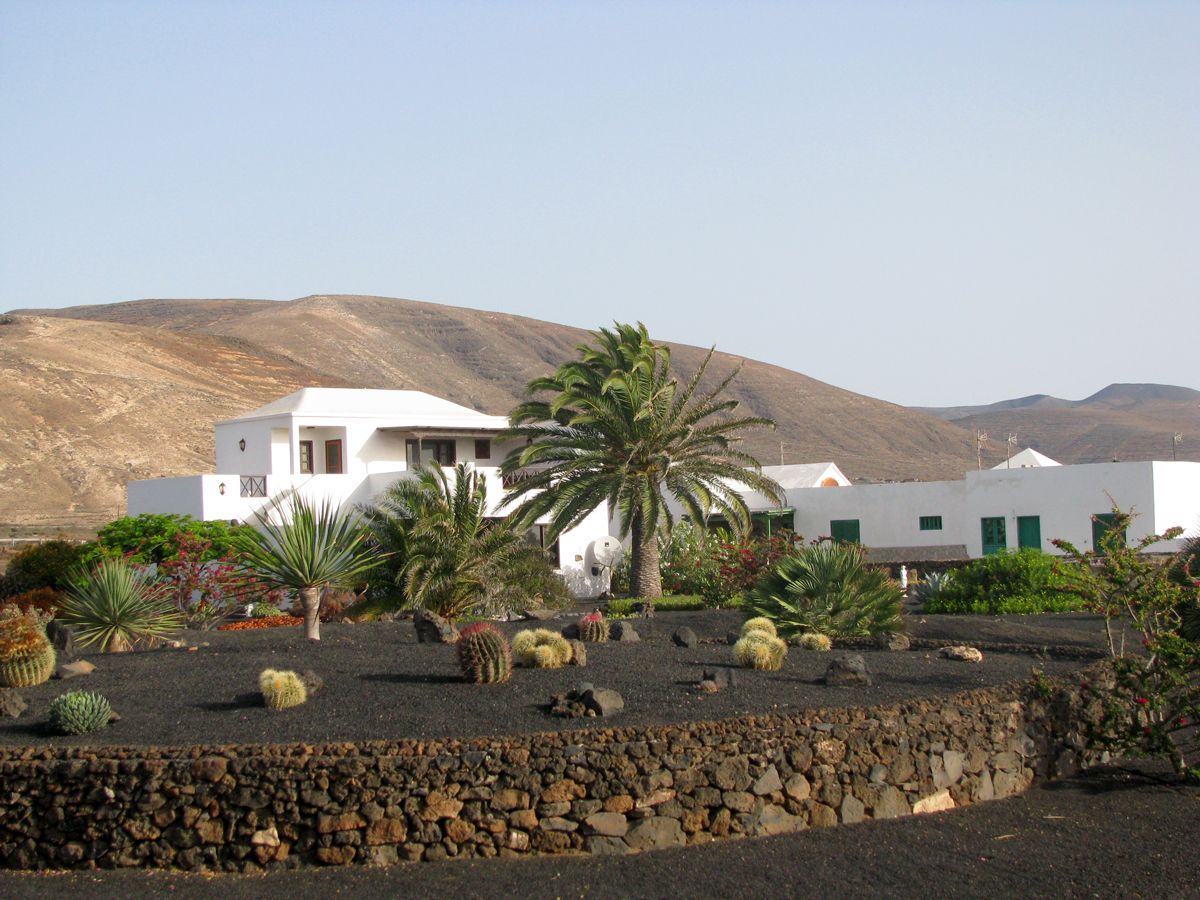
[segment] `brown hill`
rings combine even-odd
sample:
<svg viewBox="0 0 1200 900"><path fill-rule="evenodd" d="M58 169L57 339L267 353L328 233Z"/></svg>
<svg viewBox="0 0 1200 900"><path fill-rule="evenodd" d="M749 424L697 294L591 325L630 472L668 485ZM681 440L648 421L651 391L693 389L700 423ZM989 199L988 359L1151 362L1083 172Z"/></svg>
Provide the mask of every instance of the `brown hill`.
<svg viewBox="0 0 1200 900"><path fill-rule="evenodd" d="M123 502L123 484L132 478L212 470L212 424L306 384L419 389L495 414L509 410L528 381L574 355L574 346L589 337L583 330L511 315L376 297L319 296L284 302L247 300L143 301L66 309L17 311L0 330L0 356L11 398L0 411L0 522L47 526L64 522L92 524L110 519ZM732 391L751 411L774 418L779 426L748 441L749 449L767 463L834 460L854 479L957 478L974 463L973 441L962 429L910 410L842 390L779 367L718 353L710 369L717 378L744 364ZM681 372L691 371L703 357L704 349L675 344L672 359Z"/></svg>
<svg viewBox="0 0 1200 900"><path fill-rule="evenodd" d="M1073 401L1039 395L975 407L927 408L921 409L972 432L978 430L989 433L992 446L1002 445L1007 434L1016 434L1019 447L1030 446L1063 463L1172 459L1200 461L1200 392L1186 387L1152 384L1113 384L1083 400ZM1182 440L1176 445L1172 438L1178 433Z"/></svg>

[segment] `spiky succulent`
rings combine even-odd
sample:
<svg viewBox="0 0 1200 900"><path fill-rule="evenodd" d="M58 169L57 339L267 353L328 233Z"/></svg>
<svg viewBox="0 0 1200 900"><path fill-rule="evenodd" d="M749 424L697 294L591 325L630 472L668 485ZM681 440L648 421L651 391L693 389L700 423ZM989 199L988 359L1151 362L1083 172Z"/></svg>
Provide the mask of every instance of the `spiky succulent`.
<svg viewBox="0 0 1200 900"><path fill-rule="evenodd" d="M742 667L769 671L778 671L782 666L787 653L787 645L783 640L761 631L753 630L737 641L734 647L735 658Z"/></svg>
<svg viewBox="0 0 1200 900"><path fill-rule="evenodd" d="M46 636L43 620L34 612L26 613L7 613L0 623L0 685L11 687L29 687L47 682L54 670L56 657L54 648Z"/></svg>
<svg viewBox="0 0 1200 900"><path fill-rule="evenodd" d="M517 664L527 667L544 668L557 668L570 662L573 655L573 650L568 640L558 633L547 629L537 629L518 632L514 637L512 646L513 654Z"/></svg>
<svg viewBox="0 0 1200 900"><path fill-rule="evenodd" d="M832 640L829 636L816 632L807 632L800 635L798 641L799 645L802 649L810 651L825 652L832 649Z"/></svg>
<svg viewBox="0 0 1200 900"><path fill-rule="evenodd" d="M475 623L462 629L457 645L457 650L460 666L467 680L477 684L500 683L508 680L512 673L512 658L508 642L503 633L491 623Z"/></svg>
<svg viewBox="0 0 1200 900"><path fill-rule="evenodd" d="M112 718L112 709L108 700L99 693L83 691L71 691L54 699L49 706L49 719L51 727L60 734L77 735L94 733L106 727Z"/></svg>
<svg viewBox="0 0 1200 900"><path fill-rule="evenodd" d="M260 674L259 681L260 689L266 706L271 709L283 709L303 704L307 699L307 689L300 675L293 671L266 669Z"/></svg>
<svg viewBox="0 0 1200 900"><path fill-rule="evenodd" d="M607 642L609 638L609 623L599 610L582 616L578 624L580 639L586 642Z"/></svg>
<svg viewBox="0 0 1200 900"><path fill-rule="evenodd" d="M777 636L777 631L774 623L771 619L761 616L748 619L743 625L741 631L742 637L753 631L759 631L767 634L773 637Z"/></svg>

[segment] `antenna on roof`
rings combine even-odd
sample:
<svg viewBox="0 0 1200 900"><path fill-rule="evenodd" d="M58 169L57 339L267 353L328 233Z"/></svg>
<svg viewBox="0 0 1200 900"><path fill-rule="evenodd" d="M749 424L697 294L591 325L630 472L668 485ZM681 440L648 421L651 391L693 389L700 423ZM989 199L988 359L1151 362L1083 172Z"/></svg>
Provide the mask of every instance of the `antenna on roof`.
<svg viewBox="0 0 1200 900"><path fill-rule="evenodd" d="M975 432L975 437L977 448L977 469L982 470L982 450L984 445L988 439L988 433L977 430Z"/></svg>
<svg viewBox="0 0 1200 900"><path fill-rule="evenodd" d="M1172 441L1172 460L1177 462L1177 447L1182 441L1182 433L1177 432L1173 434Z"/></svg>
<svg viewBox="0 0 1200 900"><path fill-rule="evenodd" d="M1009 433L1006 437L1006 469L1010 468L1011 452L1012 448L1017 444L1017 433Z"/></svg>

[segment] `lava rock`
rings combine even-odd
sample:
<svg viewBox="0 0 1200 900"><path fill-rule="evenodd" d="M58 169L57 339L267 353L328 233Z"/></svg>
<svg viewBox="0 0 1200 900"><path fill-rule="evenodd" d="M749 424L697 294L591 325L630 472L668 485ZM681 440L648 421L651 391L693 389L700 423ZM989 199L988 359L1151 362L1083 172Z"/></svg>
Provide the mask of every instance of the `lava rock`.
<svg viewBox="0 0 1200 900"><path fill-rule="evenodd" d="M300 680L304 684L306 691L306 696L310 699L324 688L325 684L324 680L312 670L306 670L300 674Z"/></svg>
<svg viewBox="0 0 1200 900"><path fill-rule="evenodd" d="M570 665L581 667L587 667L587 651L585 643L576 639L569 639L572 650Z"/></svg>
<svg viewBox="0 0 1200 900"><path fill-rule="evenodd" d="M581 698L586 707L597 715L607 717L615 714L624 709L624 701L619 693L610 689L599 688L589 691Z"/></svg>
<svg viewBox="0 0 1200 900"><path fill-rule="evenodd" d="M862 656L858 654L849 654L832 659L823 678L824 683L829 686L843 686L872 685L872 680Z"/></svg>
<svg viewBox="0 0 1200 900"><path fill-rule="evenodd" d="M46 635L54 647L59 658L75 656L75 646L74 633L71 627L54 618L46 625Z"/></svg>
<svg viewBox="0 0 1200 900"><path fill-rule="evenodd" d="M0 718L5 717L17 718L27 709L28 705L25 699L17 690L9 688L0 688Z"/></svg>
<svg viewBox="0 0 1200 900"><path fill-rule="evenodd" d="M451 622L433 612L423 609L417 609L414 614L413 620L418 642L441 643L451 644L456 642L459 636L458 631Z"/></svg>
<svg viewBox="0 0 1200 900"><path fill-rule="evenodd" d="M78 677L90 675L97 668L93 664L85 660L78 660L78 661L62 664L57 667L56 674L59 679L63 680L67 680Z"/></svg>
<svg viewBox="0 0 1200 900"><path fill-rule="evenodd" d="M939 657L952 660L975 663L981 663L983 660L983 655L981 651L976 648L964 645L943 647L939 652Z"/></svg>
<svg viewBox="0 0 1200 900"><path fill-rule="evenodd" d="M558 611L544 607L542 608L533 608L525 610L523 615L526 620L537 621L543 621L555 618L559 615Z"/></svg>
<svg viewBox="0 0 1200 900"><path fill-rule="evenodd" d="M566 625L560 630L563 637L570 641L580 639L580 631L577 621Z"/></svg>
<svg viewBox="0 0 1200 900"><path fill-rule="evenodd" d="M641 640L639 636L631 623L627 621L618 621L612 625L612 637L615 641L628 643L637 642Z"/></svg>
<svg viewBox="0 0 1200 900"><path fill-rule="evenodd" d="M895 651L906 651L910 649L910 640L905 634L898 633L882 633L876 636L876 644L880 650Z"/></svg>
<svg viewBox="0 0 1200 900"><path fill-rule="evenodd" d="M718 690L728 687L736 686L738 682L738 674L737 669L730 667L718 667L711 669L704 669L702 673L701 682L712 682Z"/></svg>
<svg viewBox="0 0 1200 900"><path fill-rule="evenodd" d="M696 634L691 628L684 626L675 631L672 637L672 641L678 646L688 648L692 648L698 645L699 640Z"/></svg>

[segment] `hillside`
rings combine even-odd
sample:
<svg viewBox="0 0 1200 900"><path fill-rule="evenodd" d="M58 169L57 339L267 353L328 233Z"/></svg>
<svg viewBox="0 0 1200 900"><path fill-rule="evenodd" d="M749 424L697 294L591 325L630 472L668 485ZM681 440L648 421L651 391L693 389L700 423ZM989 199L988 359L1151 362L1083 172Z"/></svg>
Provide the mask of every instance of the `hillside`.
<svg viewBox="0 0 1200 900"><path fill-rule="evenodd" d="M0 524L48 528L64 524L92 525L111 518L123 506L124 484L129 479L212 470L212 421L233 415L305 385L420 389L490 413L506 413L528 381L574 355L574 346L588 337L584 330L503 314L379 297L319 296L284 302L246 300L144 301L56 310L15 310L0 327L0 357L9 399L0 410ZM975 464L972 438L956 426L904 408L854 394L776 366L746 359L732 391L750 411L776 419L779 428L748 441L749 449L768 463L789 462L835 460L852 479L954 478ZM682 373L693 370L706 351L682 345L673 347L673 362ZM715 378L728 373L743 360L719 353L709 370Z"/></svg>
<svg viewBox="0 0 1200 900"><path fill-rule="evenodd" d="M920 408L973 434L976 429L989 433L993 447L1002 446L1006 434L1017 433L1019 447L1031 446L1063 463L1085 463L1118 460L1171 460L1173 451L1179 460L1200 461L1200 391L1185 387L1153 384L1113 384L1082 400L1072 401L1041 394L975 407ZM1173 449L1173 436L1180 433L1182 441Z"/></svg>

